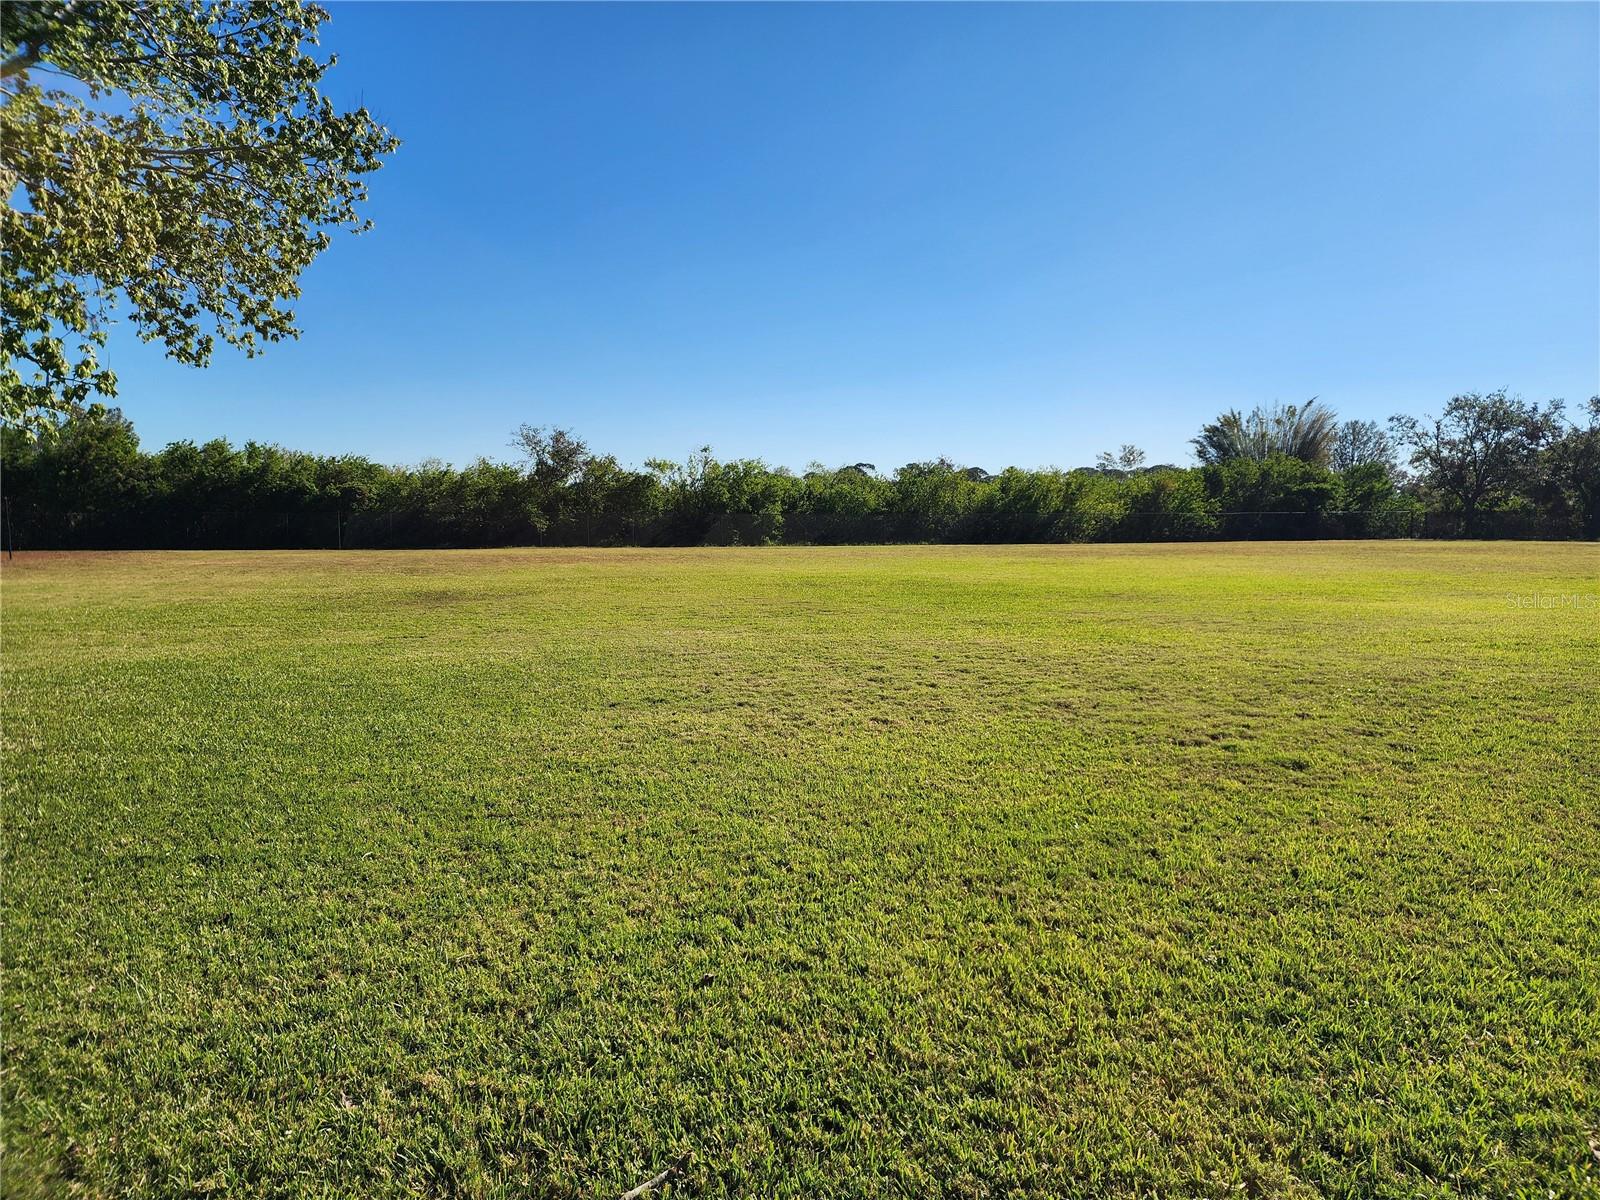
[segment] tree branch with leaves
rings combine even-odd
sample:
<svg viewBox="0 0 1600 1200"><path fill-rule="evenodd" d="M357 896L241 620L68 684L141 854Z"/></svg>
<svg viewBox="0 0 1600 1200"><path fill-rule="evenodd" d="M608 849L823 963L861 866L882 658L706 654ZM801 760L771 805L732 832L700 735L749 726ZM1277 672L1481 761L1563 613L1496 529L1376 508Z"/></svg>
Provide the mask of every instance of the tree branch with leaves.
<svg viewBox="0 0 1600 1200"><path fill-rule="evenodd" d="M159 341L176 361L204 367L219 340L253 356L267 344L299 335L290 303L298 298L300 273L331 243L331 231L367 229L358 207L367 199L364 180L399 143L365 108L339 113L317 88L336 60L313 53L326 10L292 0L195 5L158 0L124 4L65 2L8 5L0 42L0 184L8 198L1 223L0 419L32 429L97 396L115 395L116 377L100 360L109 321L123 312L146 341Z"/></svg>
<svg viewBox="0 0 1600 1200"><path fill-rule="evenodd" d="M1513 495L1529 490L1541 453L1559 434L1564 406L1557 400L1544 407L1499 390L1488 393L1466 393L1451 398L1439 417L1394 416L1389 423L1396 442L1409 453L1409 461L1422 487L1445 499L1462 516L1467 531L1475 531L1481 513Z"/></svg>

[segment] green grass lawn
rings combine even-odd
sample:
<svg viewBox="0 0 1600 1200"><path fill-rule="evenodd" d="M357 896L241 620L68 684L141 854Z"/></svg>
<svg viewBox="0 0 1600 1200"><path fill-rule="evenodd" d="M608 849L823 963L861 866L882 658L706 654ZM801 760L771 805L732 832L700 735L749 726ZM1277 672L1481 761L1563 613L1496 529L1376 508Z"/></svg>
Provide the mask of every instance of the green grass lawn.
<svg viewBox="0 0 1600 1200"><path fill-rule="evenodd" d="M613 1197L679 1161L664 1196L1597 1196L1600 1185L1600 551L1594 545L1349 543L1186 546L23 556L3 567L5 1195Z"/></svg>

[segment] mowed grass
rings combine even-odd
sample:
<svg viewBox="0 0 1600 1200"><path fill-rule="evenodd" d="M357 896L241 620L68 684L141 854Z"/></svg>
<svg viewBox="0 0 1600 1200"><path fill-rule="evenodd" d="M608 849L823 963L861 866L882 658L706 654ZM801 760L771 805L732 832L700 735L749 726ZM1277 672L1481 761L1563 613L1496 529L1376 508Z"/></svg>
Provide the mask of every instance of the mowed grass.
<svg viewBox="0 0 1600 1200"><path fill-rule="evenodd" d="M613 1197L677 1162L665 1196L1596 1196L1600 1186L1600 556L1595 545L1349 543L1096 547L22 556L4 566L4 1166L6 1195Z"/></svg>

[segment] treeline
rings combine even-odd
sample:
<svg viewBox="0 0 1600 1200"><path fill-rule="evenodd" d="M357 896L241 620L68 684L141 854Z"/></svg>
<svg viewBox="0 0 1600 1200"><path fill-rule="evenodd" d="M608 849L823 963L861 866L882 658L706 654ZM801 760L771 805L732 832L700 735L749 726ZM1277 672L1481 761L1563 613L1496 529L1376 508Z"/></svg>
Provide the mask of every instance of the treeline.
<svg viewBox="0 0 1600 1200"><path fill-rule="evenodd" d="M1600 537L1600 398L1589 400L1575 422L1558 401L1541 407L1498 392L1455 397L1438 418L1340 423L1319 403L1221 415L1193 440L1198 466L1147 465L1136 446L1102 454L1094 467L986 470L941 459L883 471L867 462L795 472L753 459L718 460L707 447L683 462L651 460L639 471L592 450L569 432L521 426L514 436L518 462L478 461L459 469L436 462L393 468L356 456L320 456L257 443L176 442L155 453L143 452L131 423L116 409L81 409L36 439L7 428L0 452L6 542L26 548L385 547L762 544L784 543L1121 541L1250 537L1517 536Z"/></svg>

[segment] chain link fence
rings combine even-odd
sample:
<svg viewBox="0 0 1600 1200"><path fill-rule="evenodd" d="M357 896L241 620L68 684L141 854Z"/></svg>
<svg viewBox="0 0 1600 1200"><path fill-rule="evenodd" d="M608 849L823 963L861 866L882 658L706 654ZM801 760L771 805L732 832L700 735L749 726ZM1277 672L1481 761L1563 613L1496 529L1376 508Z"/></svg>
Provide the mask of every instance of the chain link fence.
<svg viewBox="0 0 1600 1200"><path fill-rule="evenodd" d="M103 513L44 512L9 502L0 505L0 531L6 550L304 549L380 549L563 545L683 544L666 521L609 522L602 537L586 537L583 528L542 531L526 519L442 519L436 514L203 510L174 513L162 520ZM1043 513L1033 537L998 528L975 538L976 529L953 528L947 538L896 537L888 519L863 538L836 538L802 514L788 515L779 531L766 531L766 539L795 544L841 541L875 542L958 541L1108 542L1410 538L1558 539L1574 537L1573 530L1553 528L1536 514L1516 512L1480 514L1470 526L1459 514L1400 511L1249 511L1210 513L1070 514L1056 521ZM704 540L715 543L764 541L755 528L750 538L728 538L719 525Z"/></svg>

